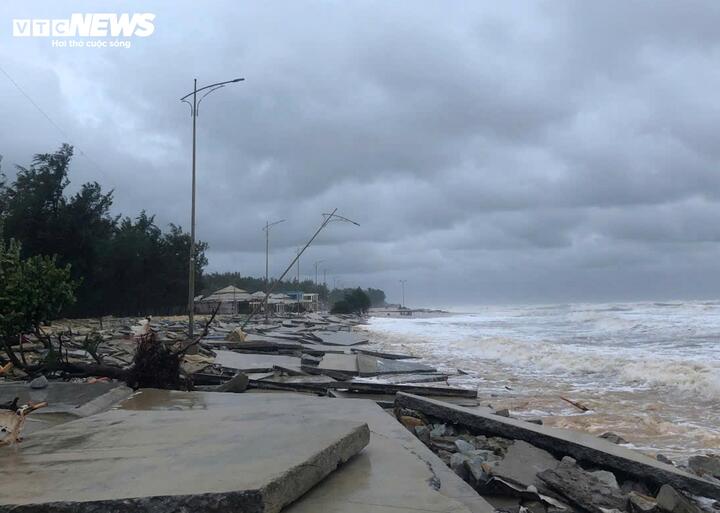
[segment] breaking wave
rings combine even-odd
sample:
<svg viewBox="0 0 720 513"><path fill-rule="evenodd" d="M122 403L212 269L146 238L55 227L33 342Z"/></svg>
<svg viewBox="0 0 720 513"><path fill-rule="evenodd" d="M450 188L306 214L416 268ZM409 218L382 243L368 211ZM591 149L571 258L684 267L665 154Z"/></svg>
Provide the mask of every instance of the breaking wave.
<svg viewBox="0 0 720 513"><path fill-rule="evenodd" d="M657 388L666 393L675 393L707 399L717 398L720 394L720 336L720 304L716 302L690 303L652 303L601 305L562 305L543 307L527 307L485 308L479 313L424 319L372 319L369 329L388 344L408 349L436 364L482 372L490 361L498 363L516 376L548 377L576 386L607 387L611 389Z"/></svg>

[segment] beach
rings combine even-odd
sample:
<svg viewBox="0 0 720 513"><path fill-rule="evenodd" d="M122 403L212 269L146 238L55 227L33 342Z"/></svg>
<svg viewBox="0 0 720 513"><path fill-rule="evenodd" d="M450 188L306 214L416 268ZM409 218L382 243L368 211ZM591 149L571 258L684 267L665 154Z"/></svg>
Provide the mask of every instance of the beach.
<svg viewBox="0 0 720 513"><path fill-rule="evenodd" d="M720 301L696 301L494 307L473 308L473 312L423 317L371 317L367 328L372 341L385 350L414 354L442 370L454 371L458 369L468 374L450 377L450 384L477 388L481 404L490 404L497 409L508 408L513 416L521 418L542 418L545 425L568 428L596 434L612 431L627 440L630 446L651 455L660 453L677 461L720 447L720 368L718 340L720 333ZM563 400L562 396L588 408L583 411Z"/></svg>

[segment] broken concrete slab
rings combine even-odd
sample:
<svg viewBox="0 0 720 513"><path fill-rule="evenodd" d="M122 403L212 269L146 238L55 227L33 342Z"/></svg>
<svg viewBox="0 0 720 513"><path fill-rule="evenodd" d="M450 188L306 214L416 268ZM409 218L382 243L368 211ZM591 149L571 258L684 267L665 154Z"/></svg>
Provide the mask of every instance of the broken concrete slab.
<svg viewBox="0 0 720 513"><path fill-rule="evenodd" d="M700 476L707 475L717 478L720 478L720 455L696 455L690 457L688 461L688 467L695 473Z"/></svg>
<svg viewBox="0 0 720 513"><path fill-rule="evenodd" d="M390 394L367 393L350 391L338 389L327 389L327 394L331 397L350 399L365 399L373 401L383 408L394 408L396 395ZM428 396L429 398L438 399L446 402L471 408L479 406L479 400L470 398L448 396L444 397L440 396Z"/></svg>
<svg viewBox="0 0 720 513"><path fill-rule="evenodd" d="M327 353L342 354L346 354L350 355L353 354L351 349L346 347L338 346L334 346L318 344L314 344L302 343L302 352L317 356L321 356Z"/></svg>
<svg viewBox="0 0 720 513"><path fill-rule="evenodd" d="M440 418L453 423L464 425L478 433L505 437L528 442L557 456L569 455L581 462L586 462L657 485L668 484L696 495L720 499L720 485L698 477L634 451L590 435L573 431L537 425L510 418L500 417L477 410L472 410L444 402L407 394L399 393L395 402L397 406L418 410L426 415Z"/></svg>
<svg viewBox="0 0 720 513"><path fill-rule="evenodd" d="M493 513L493 508L466 483L459 479L447 466L404 427L372 402L360 400L343 400L282 393L272 394L222 394L144 390L122 404L121 408L150 410L186 408L203 412L229 408L249 415L262 414L271 419L275 412L292 412L319 420L340 419L367 423L372 433L370 444L358 455L293 504L285 509L283 513L315 513L322 511L337 513L398 513L411 511L472 513Z"/></svg>
<svg viewBox="0 0 720 513"><path fill-rule="evenodd" d="M231 351L217 350L216 355L215 363L223 367L239 370L246 373L251 372L256 372L271 371L276 367L300 368L301 362L300 358L289 356L265 354L239 353Z"/></svg>
<svg viewBox="0 0 720 513"><path fill-rule="evenodd" d="M409 384L442 382L446 382L450 375L442 373L421 373L419 374L385 374L376 378L358 378L352 381L357 382L382 383L389 384Z"/></svg>
<svg viewBox="0 0 720 513"><path fill-rule="evenodd" d="M0 512L26 513L44 511L81 513L102 511L170 513L179 511L212 512L237 511L277 512L303 494L368 444L369 432L367 424L334 419L322 419L279 412L273 416L258 410L253 414L243 410L216 409L209 411L162 411L144 412L121 410L108 412L52 428L27 439L19 451L0 450L5 475L0 482Z"/></svg>
<svg viewBox="0 0 720 513"><path fill-rule="evenodd" d="M346 346L351 346L369 343L369 339L366 334L347 331L316 331L311 334L323 344L327 345Z"/></svg>
<svg viewBox="0 0 720 513"><path fill-rule="evenodd" d="M219 392L237 393L241 393L245 391L248 387L249 379L248 375L241 372L238 372L234 377L225 383L217 387L216 391Z"/></svg>
<svg viewBox="0 0 720 513"><path fill-rule="evenodd" d="M401 374L406 373L413 374L426 372L437 373L437 369L430 366L414 362L381 358L360 353L357 357L358 374L363 377L376 376L384 374Z"/></svg>
<svg viewBox="0 0 720 513"><path fill-rule="evenodd" d="M352 392L360 392L376 394L388 394L393 395L399 392L404 392L422 396L449 397L471 398L472 399L477 398L477 391L473 389L469 389L456 387L438 386L426 386L407 384L388 384L371 382L345 381L343 382L336 382L328 385L328 388L341 389L345 389Z"/></svg>
<svg viewBox="0 0 720 513"><path fill-rule="evenodd" d="M678 492L671 485L663 485L660 489L656 499L658 508L667 513L701 513L701 509L691 503L688 499Z"/></svg>
<svg viewBox="0 0 720 513"><path fill-rule="evenodd" d="M555 469L560 462L551 454L519 439L509 447L503 459L489 465L491 475L524 487L541 485L536 474L549 469Z"/></svg>
<svg viewBox="0 0 720 513"><path fill-rule="evenodd" d="M546 469L538 474L539 481L553 491L563 497L571 504L581 509L595 513L604 513L608 510L624 510L627 503L627 499L620 489L609 485L591 473L585 471L570 458L564 458L557 468Z"/></svg>
<svg viewBox="0 0 720 513"><path fill-rule="evenodd" d="M36 419L40 416L59 413L68 414L79 417L84 417L110 409L114 405L132 395L132 390L122 383L117 382L79 383L50 382L46 388L40 389L31 389L26 383L14 383L0 384L0 402L19 398L19 404L48 402L48 406L33 414Z"/></svg>
<svg viewBox="0 0 720 513"><path fill-rule="evenodd" d="M386 359L397 360L417 359L418 357L409 355L393 353L389 353L377 350L371 349L361 348L357 348L353 347L351 351L358 354L363 354L377 357Z"/></svg>
<svg viewBox="0 0 720 513"><path fill-rule="evenodd" d="M347 379L353 376L357 376L359 372L358 369L358 359L357 355L336 354L325 354L321 362L316 366L303 365L302 368L305 372L316 374L324 374L339 379Z"/></svg>

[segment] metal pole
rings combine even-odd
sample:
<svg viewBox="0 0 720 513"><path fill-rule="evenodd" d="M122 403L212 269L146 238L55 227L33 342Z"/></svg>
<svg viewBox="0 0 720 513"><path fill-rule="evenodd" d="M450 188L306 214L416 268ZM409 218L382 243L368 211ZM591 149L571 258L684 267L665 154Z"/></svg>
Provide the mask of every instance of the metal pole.
<svg viewBox="0 0 720 513"><path fill-rule="evenodd" d="M265 291L267 296L269 293L269 221L266 220L266 225L265 229L266 233L266 262L265 285ZM269 304L266 303L264 310L265 310L265 320L267 325L269 318Z"/></svg>
<svg viewBox="0 0 720 513"><path fill-rule="evenodd" d="M197 77L194 81L192 114L193 118L192 135L192 195L191 218L191 236L189 266L189 285L188 298L189 320L189 327L188 331L190 340L194 338L194 309L195 275L195 229L196 195L196 129L197 107Z"/></svg>
<svg viewBox="0 0 720 513"><path fill-rule="evenodd" d="M402 302L401 306L404 310L405 306L405 284L407 280L399 280L401 284L402 290Z"/></svg>
<svg viewBox="0 0 720 513"><path fill-rule="evenodd" d="M203 98L214 91L228 84L240 82L245 78L238 78L205 86L197 89L197 79L195 77L193 91L182 97L180 101L190 104L193 121L192 138L192 192L191 215L191 234L189 262L188 305L188 315L189 319L188 334L191 339L194 337L194 306L195 284L195 251L196 247L195 226L196 196L196 120L198 112L198 107ZM198 100L198 92L206 91ZM187 99L192 95L192 103Z"/></svg>
<svg viewBox="0 0 720 513"><path fill-rule="evenodd" d="M299 315L300 311L301 300L300 283L300 248L297 248L297 282L298 286L297 297L297 312Z"/></svg>

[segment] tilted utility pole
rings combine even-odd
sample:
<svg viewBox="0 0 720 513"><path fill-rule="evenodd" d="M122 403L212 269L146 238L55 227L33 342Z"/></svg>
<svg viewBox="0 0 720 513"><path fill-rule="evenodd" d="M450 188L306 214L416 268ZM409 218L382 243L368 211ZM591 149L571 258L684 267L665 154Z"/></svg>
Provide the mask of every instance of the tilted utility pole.
<svg viewBox="0 0 720 513"><path fill-rule="evenodd" d="M299 260L304 251L309 247L323 229L332 221L339 221L348 222L357 226L361 226L356 222L336 214L338 208L336 208L329 214L323 213L324 219L320 226L296 256L266 294L264 301L264 305L266 308L269 296L292 268ZM255 313L251 313L240 328L244 329L250 321ZM299 266L298 268L298 283L299 281Z"/></svg>

